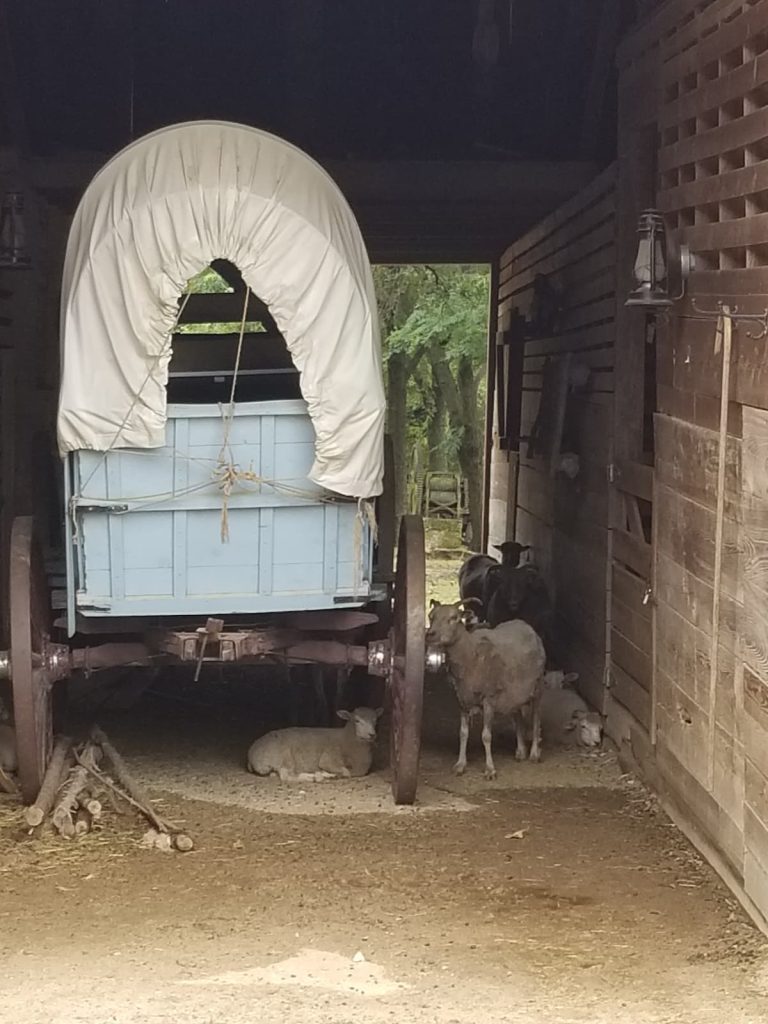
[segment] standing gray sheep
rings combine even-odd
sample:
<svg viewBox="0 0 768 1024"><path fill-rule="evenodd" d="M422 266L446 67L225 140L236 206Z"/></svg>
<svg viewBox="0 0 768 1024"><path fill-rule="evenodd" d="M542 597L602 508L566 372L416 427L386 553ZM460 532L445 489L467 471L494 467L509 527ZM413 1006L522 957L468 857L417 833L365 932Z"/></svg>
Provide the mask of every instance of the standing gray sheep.
<svg viewBox="0 0 768 1024"><path fill-rule="evenodd" d="M483 717L482 739L485 751L485 778L490 779L497 777L492 755L492 727L495 714L514 716L517 738L516 759L526 759L527 751L523 721L518 711L530 704L533 730L529 758L537 762L540 756L539 733L539 704L543 683L545 656L542 642L531 626L519 620L505 623L493 630L483 629L468 631L463 621L460 609L462 602L451 605L441 605L433 602L429 617L428 642L442 646L446 652L449 672L460 707L460 751L454 770L461 775L465 770L470 715L482 711Z"/></svg>
<svg viewBox="0 0 768 1024"><path fill-rule="evenodd" d="M351 712L340 710L336 714L348 723L341 729L296 727L273 731L257 739L251 746L248 753L248 769L259 776L278 775L283 782L317 782L336 777L358 777L366 775L371 767L377 722L383 710L360 707Z"/></svg>

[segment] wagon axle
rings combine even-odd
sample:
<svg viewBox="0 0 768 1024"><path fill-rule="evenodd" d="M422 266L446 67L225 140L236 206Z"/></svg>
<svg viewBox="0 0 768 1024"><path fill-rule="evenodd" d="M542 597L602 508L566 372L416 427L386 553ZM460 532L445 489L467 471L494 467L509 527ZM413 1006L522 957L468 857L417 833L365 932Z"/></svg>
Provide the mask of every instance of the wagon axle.
<svg viewBox="0 0 768 1024"><path fill-rule="evenodd" d="M219 636L217 645L206 645L211 653L201 659L199 637L195 634L172 632L163 634L154 653L151 647L142 643L108 643L90 647L70 649L65 645L49 642L43 644L40 652L33 655L33 666L43 673L47 682L51 684L79 670L89 673L110 668L147 665L163 655L181 662L227 663L252 662L272 657L290 663L317 663L335 667L365 667L372 676L388 677L395 668L402 672L406 661L403 656L393 655L392 639L375 641L365 645L352 645L330 640L299 640L283 646L269 640L270 630L261 630L256 633L226 633ZM425 653L425 671L437 672L445 662L444 652L435 647L428 647ZM10 651L0 651L0 679L13 679L12 660Z"/></svg>

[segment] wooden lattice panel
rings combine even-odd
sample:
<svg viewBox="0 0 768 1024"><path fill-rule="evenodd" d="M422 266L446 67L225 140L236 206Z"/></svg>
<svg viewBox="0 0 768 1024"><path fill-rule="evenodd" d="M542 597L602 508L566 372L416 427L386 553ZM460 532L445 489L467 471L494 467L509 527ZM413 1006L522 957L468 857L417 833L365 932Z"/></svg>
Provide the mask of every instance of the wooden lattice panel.
<svg viewBox="0 0 768 1024"><path fill-rule="evenodd" d="M679 238L688 244L696 258L695 291L725 294L752 294L765 291L768 280L768 1L722 2L696 5L701 11L661 45L659 73L659 203L671 228L679 230Z"/></svg>

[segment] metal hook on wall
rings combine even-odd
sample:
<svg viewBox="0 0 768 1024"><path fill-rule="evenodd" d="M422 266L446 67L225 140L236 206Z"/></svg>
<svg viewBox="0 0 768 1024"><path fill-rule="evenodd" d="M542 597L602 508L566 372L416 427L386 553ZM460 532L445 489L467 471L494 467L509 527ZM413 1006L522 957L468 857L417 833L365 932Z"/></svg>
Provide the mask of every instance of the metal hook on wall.
<svg viewBox="0 0 768 1024"><path fill-rule="evenodd" d="M746 336L753 340L761 340L768 337L768 307L761 313L740 313L737 306L729 306L719 300L716 309L706 309L698 305L696 299L692 298L692 307L699 316L692 316L688 314L683 314L684 319L713 321L727 316L734 325L742 322L760 324L760 332L747 331Z"/></svg>

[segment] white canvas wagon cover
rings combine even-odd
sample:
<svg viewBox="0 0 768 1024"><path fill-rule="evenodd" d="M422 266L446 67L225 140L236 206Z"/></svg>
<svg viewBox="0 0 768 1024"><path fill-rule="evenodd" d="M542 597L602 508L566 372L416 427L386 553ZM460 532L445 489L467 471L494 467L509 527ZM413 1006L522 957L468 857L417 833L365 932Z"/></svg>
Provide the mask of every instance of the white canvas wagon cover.
<svg viewBox="0 0 768 1024"><path fill-rule="evenodd" d="M359 228L342 194L327 173L303 152L273 135L248 127L223 122L193 122L162 129L133 143L117 155L95 176L76 211L68 242L62 286L62 374L58 418L59 451L161 447L165 441L167 375L179 299L188 281L217 257L236 265L248 287L268 306L290 349L315 431L315 462L309 477L319 485L349 497L372 497L382 492L384 401L379 333L371 271Z"/></svg>

